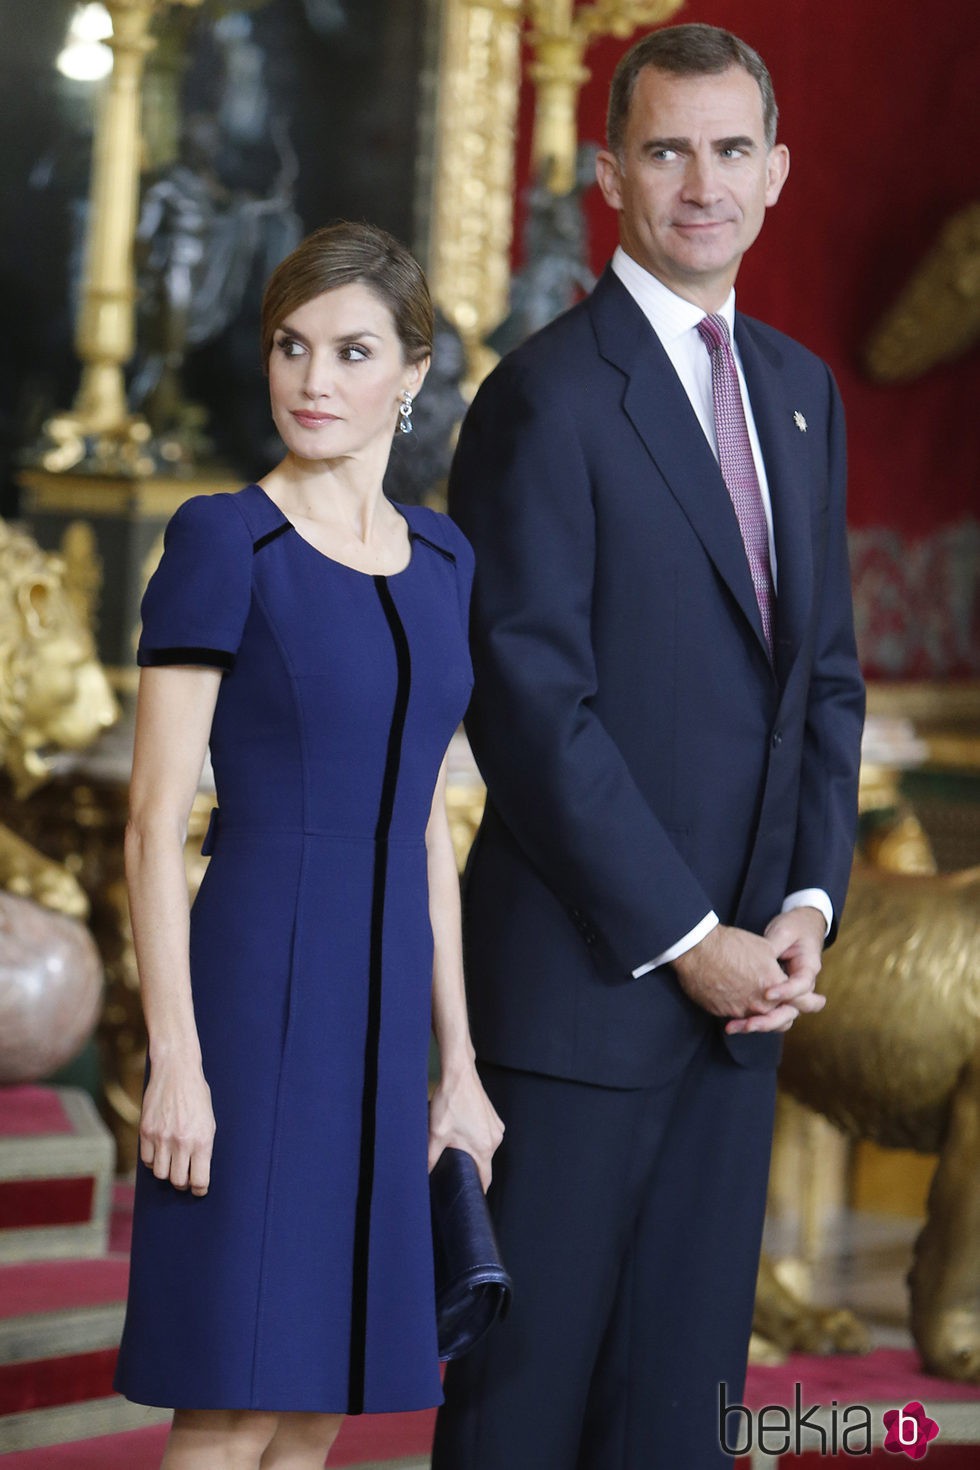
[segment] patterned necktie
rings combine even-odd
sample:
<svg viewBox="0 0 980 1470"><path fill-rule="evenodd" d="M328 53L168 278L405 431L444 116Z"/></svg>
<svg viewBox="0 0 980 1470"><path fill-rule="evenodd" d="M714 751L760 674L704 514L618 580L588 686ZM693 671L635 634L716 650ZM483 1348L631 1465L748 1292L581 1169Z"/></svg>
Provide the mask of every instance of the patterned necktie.
<svg viewBox="0 0 980 1470"><path fill-rule="evenodd" d="M697 329L710 354L714 415L720 468L734 507L747 557L766 641L771 653L773 613L775 599L769 551L768 528L745 417L735 361L730 343L727 322L719 315L707 315L697 325Z"/></svg>

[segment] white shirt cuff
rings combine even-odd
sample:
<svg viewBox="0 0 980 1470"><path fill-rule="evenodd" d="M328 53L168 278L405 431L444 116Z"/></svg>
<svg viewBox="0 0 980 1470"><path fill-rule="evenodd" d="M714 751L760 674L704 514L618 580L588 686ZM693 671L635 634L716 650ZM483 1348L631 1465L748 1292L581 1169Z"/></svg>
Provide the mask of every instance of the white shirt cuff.
<svg viewBox="0 0 980 1470"><path fill-rule="evenodd" d="M820 911L824 918L826 926L825 934L829 932L833 922L834 914L833 906L828 894L824 890L816 888L795 891L787 896L783 902L781 912L786 913L796 908L805 906L812 907Z"/></svg>
<svg viewBox="0 0 980 1470"><path fill-rule="evenodd" d="M709 934L720 922L716 914L711 910L698 924L681 939L657 957L632 971L633 978L638 978L676 959L691 949Z"/></svg>

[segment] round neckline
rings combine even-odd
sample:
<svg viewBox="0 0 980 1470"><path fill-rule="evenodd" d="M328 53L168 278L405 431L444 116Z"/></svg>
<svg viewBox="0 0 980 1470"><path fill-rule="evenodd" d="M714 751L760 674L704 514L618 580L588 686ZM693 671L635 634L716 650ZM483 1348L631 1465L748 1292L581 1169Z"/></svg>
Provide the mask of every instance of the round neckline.
<svg viewBox="0 0 980 1470"><path fill-rule="evenodd" d="M285 524L291 528L296 538L314 554L330 564L344 569L356 575L373 579L381 578L388 581L404 575L410 568L414 559L415 533L407 517L393 501L388 502L405 523L408 535L409 555L405 566L393 572L374 572L353 566L321 550L299 532L295 524L258 482L252 482L253 486L278 513Z"/></svg>

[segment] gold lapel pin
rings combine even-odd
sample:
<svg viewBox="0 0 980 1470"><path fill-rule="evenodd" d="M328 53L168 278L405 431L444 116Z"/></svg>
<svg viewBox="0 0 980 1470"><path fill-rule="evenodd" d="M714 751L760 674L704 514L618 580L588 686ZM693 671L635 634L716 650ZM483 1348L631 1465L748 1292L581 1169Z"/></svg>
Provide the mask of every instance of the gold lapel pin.
<svg viewBox="0 0 980 1470"><path fill-rule="evenodd" d="M796 410L793 415L794 421L797 427L801 433L806 433L807 429L807 422L805 416L800 410Z"/></svg>

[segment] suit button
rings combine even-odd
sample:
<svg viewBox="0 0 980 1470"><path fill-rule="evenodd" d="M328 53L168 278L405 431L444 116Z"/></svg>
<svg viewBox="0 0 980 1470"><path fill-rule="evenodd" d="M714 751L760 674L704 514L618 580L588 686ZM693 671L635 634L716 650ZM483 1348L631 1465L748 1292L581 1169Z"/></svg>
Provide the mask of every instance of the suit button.
<svg viewBox="0 0 980 1470"><path fill-rule="evenodd" d="M777 730L772 734L771 741L772 747L776 748L781 745L783 737L782 732Z"/></svg>

